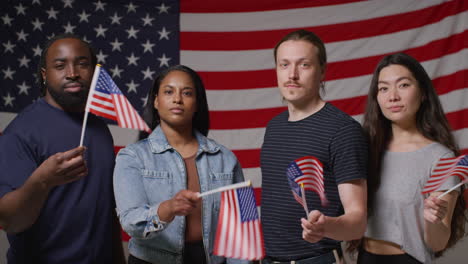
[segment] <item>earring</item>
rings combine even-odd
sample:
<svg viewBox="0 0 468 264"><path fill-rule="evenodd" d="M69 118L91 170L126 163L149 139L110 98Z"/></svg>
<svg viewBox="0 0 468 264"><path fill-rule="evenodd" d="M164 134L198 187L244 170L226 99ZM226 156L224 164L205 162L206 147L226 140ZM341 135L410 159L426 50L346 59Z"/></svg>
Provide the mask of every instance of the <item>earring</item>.
<svg viewBox="0 0 468 264"><path fill-rule="evenodd" d="M320 87L321 89L325 89L325 81L321 81L323 82L320 82Z"/></svg>

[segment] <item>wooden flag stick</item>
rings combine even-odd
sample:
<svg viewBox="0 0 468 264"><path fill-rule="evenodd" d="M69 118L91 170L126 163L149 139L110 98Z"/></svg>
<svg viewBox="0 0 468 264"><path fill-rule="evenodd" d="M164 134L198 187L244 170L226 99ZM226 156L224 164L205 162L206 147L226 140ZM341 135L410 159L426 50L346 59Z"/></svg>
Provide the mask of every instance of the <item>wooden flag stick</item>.
<svg viewBox="0 0 468 264"><path fill-rule="evenodd" d="M303 206L306 213L306 217L308 218L309 212L307 204L305 195L304 184L302 183L300 184L303 203Z"/></svg>
<svg viewBox="0 0 468 264"><path fill-rule="evenodd" d="M198 194L198 197L203 197L212 194L224 191L241 188L249 186L251 186L251 182L250 180L222 187Z"/></svg>

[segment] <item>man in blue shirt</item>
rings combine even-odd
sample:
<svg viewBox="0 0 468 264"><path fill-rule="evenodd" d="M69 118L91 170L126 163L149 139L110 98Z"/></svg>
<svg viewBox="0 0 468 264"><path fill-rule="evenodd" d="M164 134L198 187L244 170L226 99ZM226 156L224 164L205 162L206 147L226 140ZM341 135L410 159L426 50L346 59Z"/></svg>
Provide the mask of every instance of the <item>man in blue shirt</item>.
<svg viewBox="0 0 468 264"><path fill-rule="evenodd" d="M42 88L42 97L22 111L8 126L0 140L0 224L7 232L10 245L7 255L8 263L83 263L124 263L119 224L115 215L115 206L112 187L112 176L114 164L113 142L112 137L105 123L93 115L89 116L84 145L87 147L78 147L87 96L97 58L88 43L73 35L61 35L50 40L43 50L39 67L41 71L38 75Z"/></svg>

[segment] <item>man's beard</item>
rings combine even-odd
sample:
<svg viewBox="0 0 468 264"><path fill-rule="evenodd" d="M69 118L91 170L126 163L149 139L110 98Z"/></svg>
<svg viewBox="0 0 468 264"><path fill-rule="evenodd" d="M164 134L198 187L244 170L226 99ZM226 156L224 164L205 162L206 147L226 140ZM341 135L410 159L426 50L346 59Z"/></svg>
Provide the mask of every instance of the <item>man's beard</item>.
<svg viewBox="0 0 468 264"><path fill-rule="evenodd" d="M47 89L54 100L54 101L64 109L74 109L82 107L84 107L87 101L88 89L83 89L77 92L71 93L70 93L63 91L63 90L59 92L48 86L47 85Z"/></svg>

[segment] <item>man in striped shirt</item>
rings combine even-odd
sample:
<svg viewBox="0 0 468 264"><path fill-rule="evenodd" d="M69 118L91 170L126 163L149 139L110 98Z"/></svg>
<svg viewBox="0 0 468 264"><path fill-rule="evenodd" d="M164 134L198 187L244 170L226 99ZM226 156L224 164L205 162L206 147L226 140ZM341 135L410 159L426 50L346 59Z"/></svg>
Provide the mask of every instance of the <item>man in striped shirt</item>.
<svg viewBox="0 0 468 264"><path fill-rule="evenodd" d="M366 206L367 194L366 182L367 168L367 145L359 123L343 112L321 98L320 93L326 71L326 52L323 42L314 33L303 30L299 30L286 35L276 46L274 52L278 85L283 99L287 104L288 110L273 118L267 126L261 153L262 185L262 198L261 213L267 258L262 262L267 263L332 263L337 262L336 252L341 252L340 241L361 238L366 228L367 210ZM293 197L287 181L286 171L289 163L306 156L311 156L319 160L323 166L325 194L329 202L326 206L321 206L320 197L314 192L306 192L306 201L311 211L307 217L302 207Z"/></svg>

